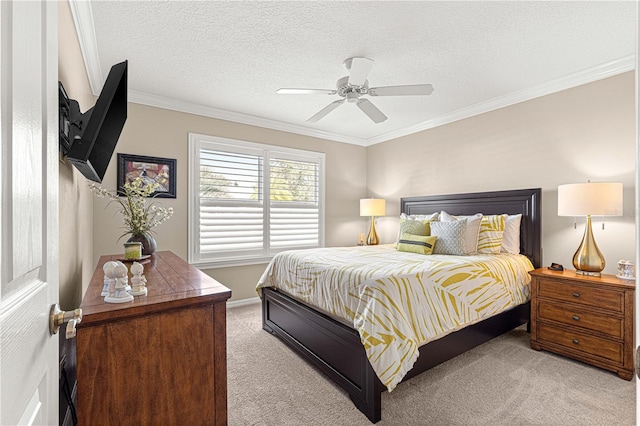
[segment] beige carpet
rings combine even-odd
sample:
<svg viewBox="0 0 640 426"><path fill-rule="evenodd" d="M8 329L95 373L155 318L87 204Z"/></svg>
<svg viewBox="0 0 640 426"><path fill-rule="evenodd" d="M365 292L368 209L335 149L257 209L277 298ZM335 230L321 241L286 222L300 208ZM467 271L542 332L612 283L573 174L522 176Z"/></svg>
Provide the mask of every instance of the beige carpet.
<svg viewBox="0 0 640 426"><path fill-rule="evenodd" d="M382 419L377 425L635 425L635 381L626 381L609 372L542 351L537 352L529 348L529 335L521 328L499 337L398 386L393 392L382 394ZM338 388L320 372L304 361L278 339L262 330L260 304L228 309L228 408L230 425L367 425L372 424L353 405L345 392Z"/></svg>

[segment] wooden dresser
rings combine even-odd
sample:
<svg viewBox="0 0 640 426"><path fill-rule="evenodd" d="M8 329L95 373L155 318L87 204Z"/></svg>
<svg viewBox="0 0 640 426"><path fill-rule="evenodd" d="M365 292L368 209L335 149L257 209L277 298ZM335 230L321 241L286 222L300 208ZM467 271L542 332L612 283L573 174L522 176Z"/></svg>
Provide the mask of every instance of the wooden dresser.
<svg viewBox="0 0 640 426"><path fill-rule="evenodd" d="M573 271L551 271L544 267L530 273L532 277L531 312L531 347L536 350L542 349L573 358L617 373L620 378L631 380L634 374L633 358L634 344L634 302L635 282L623 280L611 275L604 274L600 277L591 277L578 275Z"/></svg>
<svg viewBox="0 0 640 426"><path fill-rule="evenodd" d="M78 387L77 410L79 425L218 425L227 425L226 328L226 300L232 295L230 290L170 252L162 251L152 255L144 270L147 281L148 296L135 298L133 302L117 304L105 303L100 295L103 285L103 266L106 261L117 259L123 255L101 256L86 294L82 302L83 318L77 329L77 375Z"/></svg>

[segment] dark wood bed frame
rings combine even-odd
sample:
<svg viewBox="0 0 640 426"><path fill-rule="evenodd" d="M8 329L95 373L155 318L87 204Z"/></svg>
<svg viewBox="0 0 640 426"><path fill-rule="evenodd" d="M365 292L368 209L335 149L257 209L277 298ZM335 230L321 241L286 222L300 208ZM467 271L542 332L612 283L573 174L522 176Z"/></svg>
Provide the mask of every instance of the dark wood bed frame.
<svg viewBox="0 0 640 426"><path fill-rule="evenodd" d="M354 329L295 300L279 290L272 288L264 288L262 300L263 329L277 336L346 391L357 408L364 413L371 422L378 422L381 418L381 392L386 389L377 377L368 360L358 332ZM480 212L486 214L523 214L521 225L521 253L529 257L536 268L541 266L541 189L526 189L505 191L401 198L401 211L407 214L427 214L443 210L455 215L470 215ZM529 302L428 343L420 347L418 360L404 378L404 381L521 325L529 322L530 314Z"/></svg>

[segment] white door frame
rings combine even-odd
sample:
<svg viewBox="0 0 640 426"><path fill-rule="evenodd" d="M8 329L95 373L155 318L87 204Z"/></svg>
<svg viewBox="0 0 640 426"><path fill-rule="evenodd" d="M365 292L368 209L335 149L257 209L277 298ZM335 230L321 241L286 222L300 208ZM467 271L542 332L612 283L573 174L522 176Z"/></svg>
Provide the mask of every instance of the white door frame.
<svg viewBox="0 0 640 426"><path fill-rule="evenodd" d="M635 257L636 273L635 312L635 333L634 333L636 351L634 358L636 372L636 377L638 371L639 366L637 362L639 349L636 345L640 345L640 169L640 70L640 39L640 31L637 29L640 24L640 5L636 0L636 31L635 38L636 42L635 85L636 131L636 163L635 186L635 238L636 242L635 247L636 253ZM636 379L636 424L640 424L640 385L640 381L637 376Z"/></svg>

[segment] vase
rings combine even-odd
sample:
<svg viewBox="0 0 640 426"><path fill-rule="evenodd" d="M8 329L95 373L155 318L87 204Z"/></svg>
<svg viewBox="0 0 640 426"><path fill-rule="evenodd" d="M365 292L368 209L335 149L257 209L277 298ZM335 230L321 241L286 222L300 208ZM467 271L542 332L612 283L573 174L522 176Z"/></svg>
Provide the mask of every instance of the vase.
<svg viewBox="0 0 640 426"><path fill-rule="evenodd" d="M126 242L138 242L142 243L142 256L153 254L156 250L156 243L154 238L149 234L142 235L132 235Z"/></svg>

